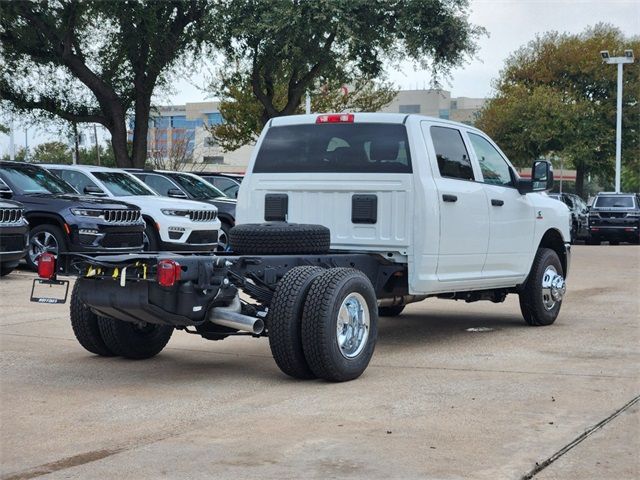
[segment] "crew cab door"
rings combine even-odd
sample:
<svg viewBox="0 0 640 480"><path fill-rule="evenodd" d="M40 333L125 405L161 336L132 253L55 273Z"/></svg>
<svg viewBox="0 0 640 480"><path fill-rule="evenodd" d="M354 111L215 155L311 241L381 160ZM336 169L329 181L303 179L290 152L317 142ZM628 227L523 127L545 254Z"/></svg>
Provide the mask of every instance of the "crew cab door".
<svg viewBox="0 0 640 480"><path fill-rule="evenodd" d="M482 277L489 279L520 277L527 274L534 239L535 215L534 208L528 196L520 194L514 183L515 176L510 165L489 139L475 131L466 131L474 154L480 168L485 200L489 213L490 230L488 251Z"/></svg>
<svg viewBox="0 0 640 480"><path fill-rule="evenodd" d="M422 129L429 151L429 157L436 160L434 167L434 182L438 191L440 234L437 267L437 277L439 282L456 282L458 287L465 287L470 280L472 284L481 279L489 242L489 214L483 184L476 181L477 176L461 131L451 124L442 124L423 122Z"/></svg>

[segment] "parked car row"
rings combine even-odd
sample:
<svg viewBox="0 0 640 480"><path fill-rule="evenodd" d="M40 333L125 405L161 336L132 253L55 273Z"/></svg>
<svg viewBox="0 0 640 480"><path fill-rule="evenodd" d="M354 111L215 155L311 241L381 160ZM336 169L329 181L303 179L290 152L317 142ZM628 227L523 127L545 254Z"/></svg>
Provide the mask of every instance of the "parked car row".
<svg viewBox="0 0 640 480"><path fill-rule="evenodd" d="M621 242L640 243L640 194L601 192L593 200L591 206L587 206L585 202L577 195L564 193L556 194L549 194L549 196L566 204L570 210L572 219L571 234L572 241L583 240L595 246L605 240L614 245Z"/></svg>
<svg viewBox="0 0 640 480"><path fill-rule="evenodd" d="M228 249L228 232L235 224L235 198L230 198L206 181L193 174L139 170L134 172L96 166L64 165L38 165L20 162L4 162L0 163L0 237L0 264L2 275L9 274L23 257L30 268L36 269L38 257L46 251L55 255L67 253L125 253L145 251L178 251L205 252Z"/></svg>

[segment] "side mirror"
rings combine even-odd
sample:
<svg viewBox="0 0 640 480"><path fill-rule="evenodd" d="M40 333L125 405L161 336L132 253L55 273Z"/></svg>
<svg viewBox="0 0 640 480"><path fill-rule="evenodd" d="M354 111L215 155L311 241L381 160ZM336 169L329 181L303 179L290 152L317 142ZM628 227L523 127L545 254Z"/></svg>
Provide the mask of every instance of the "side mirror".
<svg viewBox="0 0 640 480"><path fill-rule="evenodd" d="M175 188L172 188L167 191L167 195L170 197L175 198L184 198L182 199L188 198L186 194L179 189Z"/></svg>
<svg viewBox="0 0 640 480"><path fill-rule="evenodd" d="M12 192L11 188L6 185L0 185L0 198L10 199L13 195L13 190Z"/></svg>
<svg viewBox="0 0 640 480"><path fill-rule="evenodd" d="M102 189L94 185L86 185L83 190L84 194L95 196L104 196L105 194Z"/></svg>
<svg viewBox="0 0 640 480"><path fill-rule="evenodd" d="M553 186L553 171L550 162L542 160L539 161L535 161L532 167L530 180L526 180L520 179L517 185L518 191L522 194L552 190Z"/></svg>

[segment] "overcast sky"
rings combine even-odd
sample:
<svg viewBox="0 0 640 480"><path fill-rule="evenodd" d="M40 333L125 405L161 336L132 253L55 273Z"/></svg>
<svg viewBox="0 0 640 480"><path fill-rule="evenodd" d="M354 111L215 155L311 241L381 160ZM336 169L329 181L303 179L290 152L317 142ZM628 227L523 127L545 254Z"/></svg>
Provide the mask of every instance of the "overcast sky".
<svg viewBox="0 0 640 480"><path fill-rule="evenodd" d="M486 97L491 95L491 81L497 76L509 54L534 38L536 34L552 30L563 32L578 33L599 22L610 23L619 28L627 35L640 35L640 0L471 0L471 22L487 29L489 36L480 39L477 59L453 71L451 80L442 82L443 88L450 90L453 96ZM205 94L197 88L204 83L204 77L197 74L190 80L182 80L175 83L175 94L161 101L181 104L205 100ZM400 89L427 88L431 79L428 72L417 70L410 64L405 64L401 69L390 74L390 78ZM28 134L30 146L51 139L50 135L31 129ZM8 151L8 136L0 134L0 155ZM24 130L16 133L16 145L24 145ZM636 58L640 57L640 52L636 52Z"/></svg>

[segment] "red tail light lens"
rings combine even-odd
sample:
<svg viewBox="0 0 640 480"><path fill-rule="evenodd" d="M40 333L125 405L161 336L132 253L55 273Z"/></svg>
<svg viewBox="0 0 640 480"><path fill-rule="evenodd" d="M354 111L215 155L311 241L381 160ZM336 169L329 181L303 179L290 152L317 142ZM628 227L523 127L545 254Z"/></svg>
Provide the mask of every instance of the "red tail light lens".
<svg viewBox="0 0 640 480"><path fill-rule="evenodd" d="M331 114L321 115L317 117L316 122L317 124L334 123L354 123L354 114L348 113L350 114Z"/></svg>
<svg viewBox="0 0 640 480"><path fill-rule="evenodd" d="M55 278L56 274L56 261L55 256L51 253L45 252L40 255L37 259L38 265L38 276L43 279L50 280Z"/></svg>
<svg viewBox="0 0 640 480"><path fill-rule="evenodd" d="M157 265L157 280L160 285L164 287L169 287L173 286L176 282L180 280L181 274L181 268L178 262L169 259L165 259L159 261Z"/></svg>

